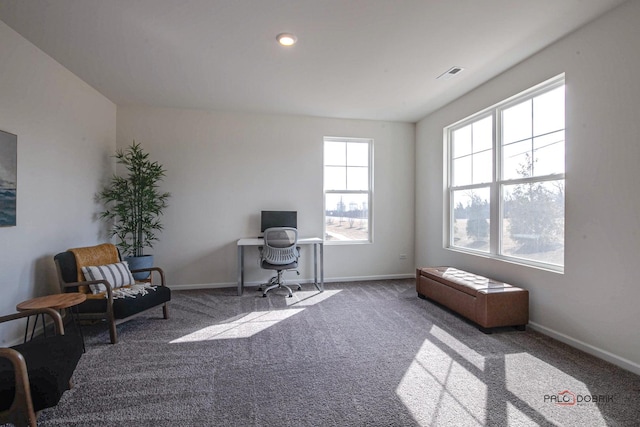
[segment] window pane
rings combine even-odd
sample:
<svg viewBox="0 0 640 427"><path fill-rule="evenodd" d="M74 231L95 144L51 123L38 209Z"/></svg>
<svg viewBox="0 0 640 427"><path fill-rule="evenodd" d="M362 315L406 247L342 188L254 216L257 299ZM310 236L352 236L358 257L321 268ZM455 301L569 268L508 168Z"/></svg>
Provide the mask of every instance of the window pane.
<svg viewBox="0 0 640 427"><path fill-rule="evenodd" d="M330 194L325 194L325 219L326 223L325 228L325 240L330 241L369 241L369 227L368 194L340 194L332 193Z"/></svg>
<svg viewBox="0 0 640 427"><path fill-rule="evenodd" d="M562 77L516 96L445 129L449 149L448 158L450 215L449 246L484 252L491 257L508 257L521 259L523 263L536 266L546 264L549 269L561 270L564 263L564 184L565 162L565 88ZM494 224L494 231L500 228L498 235L492 235L490 224ZM498 205L490 210L491 200Z"/></svg>
<svg viewBox="0 0 640 427"><path fill-rule="evenodd" d="M490 192L489 188L482 188L471 191L469 190L463 190L453 191L452 197L454 210L453 213L453 237L452 245L459 247L477 250L485 252L489 252L490 228Z"/></svg>
<svg viewBox="0 0 640 427"><path fill-rule="evenodd" d="M559 265L564 265L564 180L537 182L503 186L502 253L505 255Z"/></svg>
<svg viewBox="0 0 640 427"><path fill-rule="evenodd" d="M346 190L362 190L366 191L369 187L369 181L368 168L364 167L347 167L347 185Z"/></svg>
<svg viewBox="0 0 640 427"><path fill-rule="evenodd" d="M492 116L490 116L474 123L473 124L473 152L475 153L486 150L491 150L493 143L493 127Z"/></svg>
<svg viewBox="0 0 640 427"><path fill-rule="evenodd" d="M564 85L558 88L537 97L533 99L534 135L540 135L561 130L565 128L565 108Z"/></svg>
<svg viewBox="0 0 640 427"><path fill-rule="evenodd" d="M540 137L534 139L534 154L533 175L538 176L565 173L564 131L560 131Z"/></svg>
<svg viewBox="0 0 640 427"><path fill-rule="evenodd" d="M453 158L457 158L471 154L472 150L471 143L471 124L460 129L458 129L453 132L452 155Z"/></svg>
<svg viewBox="0 0 640 427"><path fill-rule="evenodd" d="M454 186L459 186L468 185L472 183L472 169L471 156L468 156L453 160L453 165L452 180Z"/></svg>
<svg viewBox="0 0 640 427"><path fill-rule="evenodd" d="M324 165L346 165L346 142L325 141L324 146Z"/></svg>
<svg viewBox="0 0 640 427"><path fill-rule="evenodd" d="M365 143L347 143L347 164L350 166L368 166L369 160L369 144Z"/></svg>
<svg viewBox="0 0 640 427"><path fill-rule="evenodd" d="M325 185L325 190L342 190L346 189L346 168L342 167L326 166L324 175Z"/></svg>
<svg viewBox="0 0 640 427"><path fill-rule="evenodd" d="M532 102L529 100L504 110L502 114L502 140L503 144L508 144L517 141L532 137L532 112L531 108Z"/></svg>
<svg viewBox="0 0 640 427"><path fill-rule="evenodd" d="M493 171L493 160L492 151L487 151L481 152L473 155L473 184L491 182L493 178L492 169Z"/></svg>
<svg viewBox="0 0 640 427"><path fill-rule="evenodd" d="M324 137L324 173L325 233L325 240L329 241L360 242L367 242L371 241L369 210L372 198L371 187L372 180L370 163L373 155L373 140L362 138L338 138Z"/></svg>
<svg viewBox="0 0 640 427"><path fill-rule="evenodd" d="M523 178L531 176L531 140L525 140L525 141L503 146L502 151L502 163L503 173L502 178L506 180Z"/></svg>

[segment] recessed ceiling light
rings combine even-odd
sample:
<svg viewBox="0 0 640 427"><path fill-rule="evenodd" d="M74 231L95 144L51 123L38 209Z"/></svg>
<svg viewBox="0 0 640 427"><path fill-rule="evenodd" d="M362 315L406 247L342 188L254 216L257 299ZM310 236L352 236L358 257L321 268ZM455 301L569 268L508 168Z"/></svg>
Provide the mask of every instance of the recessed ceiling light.
<svg viewBox="0 0 640 427"><path fill-rule="evenodd" d="M281 33L276 36L277 41L282 45L285 46L290 46L294 45L297 41L297 39L295 35L288 33Z"/></svg>

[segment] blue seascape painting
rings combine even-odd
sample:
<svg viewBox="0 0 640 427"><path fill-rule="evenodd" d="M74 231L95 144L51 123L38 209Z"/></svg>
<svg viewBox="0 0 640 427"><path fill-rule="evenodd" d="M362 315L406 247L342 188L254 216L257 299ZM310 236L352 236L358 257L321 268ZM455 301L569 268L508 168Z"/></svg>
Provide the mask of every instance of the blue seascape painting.
<svg viewBox="0 0 640 427"><path fill-rule="evenodd" d="M0 130L0 227L7 226L16 226L16 221L17 180L17 136Z"/></svg>

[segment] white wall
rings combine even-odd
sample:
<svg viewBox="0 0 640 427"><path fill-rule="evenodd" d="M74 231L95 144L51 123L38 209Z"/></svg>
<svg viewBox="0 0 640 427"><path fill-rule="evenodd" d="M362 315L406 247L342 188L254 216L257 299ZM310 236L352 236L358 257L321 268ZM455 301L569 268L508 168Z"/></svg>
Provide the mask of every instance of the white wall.
<svg viewBox="0 0 640 427"><path fill-rule="evenodd" d="M415 125L405 123L328 119L303 117L119 106L117 110L117 146L129 146L134 139L167 169L167 176L162 187L173 194L163 220L166 229L152 251L156 257L156 264L165 268L171 286L205 286L236 285L236 242L238 238L259 235L259 215L261 210L297 210L301 237L323 235L323 203L322 158L324 136L366 137L374 139L375 162L374 167L374 243L344 246L325 246L325 279L405 276L414 274L413 250ZM247 254L247 283L257 283L271 274L260 270L253 250ZM303 255L301 276L303 280L312 278L312 253L308 250ZM407 259L399 260L399 254L407 254Z"/></svg>
<svg viewBox="0 0 640 427"><path fill-rule="evenodd" d="M0 129L18 135L17 226L0 228L0 314L14 313L16 304L29 298L58 292L52 255L71 247L96 243L101 227L92 219L97 208L92 199L103 179L113 170L109 156L115 148L116 106L0 21ZM0 344L10 342L23 333L23 324L18 322L0 326Z"/></svg>
<svg viewBox="0 0 640 427"><path fill-rule="evenodd" d="M419 122L417 126L416 260L418 265L449 265L466 269L527 288L530 292L531 320L538 329L640 374L640 282L635 268L640 260L640 192L637 187L640 182L640 88L638 44L640 37L640 2L628 2L618 8ZM566 72L566 188L565 273L558 274L509 263L471 256L443 249L443 213L442 200L445 183L443 176L443 127L562 72Z"/></svg>

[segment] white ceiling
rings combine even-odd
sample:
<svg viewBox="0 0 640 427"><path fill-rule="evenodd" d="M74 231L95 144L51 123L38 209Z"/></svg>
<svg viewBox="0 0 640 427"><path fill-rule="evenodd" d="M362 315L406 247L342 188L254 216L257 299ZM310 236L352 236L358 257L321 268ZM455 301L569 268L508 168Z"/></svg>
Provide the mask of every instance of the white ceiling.
<svg viewBox="0 0 640 427"><path fill-rule="evenodd" d="M272 113L415 122L619 4L625 0L87 0L0 0L0 19L116 104ZM298 44L289 48L280 47L274 39L279 32L292 32L298 36ZM455 65L466 68L456 78L444 81L435 78Z"/></svg>

